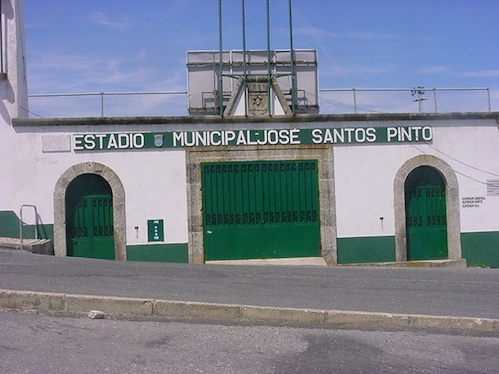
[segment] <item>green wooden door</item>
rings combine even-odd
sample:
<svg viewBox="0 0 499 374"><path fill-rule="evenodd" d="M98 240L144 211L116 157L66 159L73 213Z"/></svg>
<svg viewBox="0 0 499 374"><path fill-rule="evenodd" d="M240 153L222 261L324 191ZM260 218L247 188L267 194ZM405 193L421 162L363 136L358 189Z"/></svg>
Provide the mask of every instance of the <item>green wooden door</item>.
<svg viewBox="0 0 499 374"><path fill-rule="evenodd" d="M84 257L104 259L114 259L113 211L112 196L106 195L89 195L81 198L75 209L71 241L72 241L73 255L76 257Z"/></svg>
<svg viewBox="0 0 499 374"><path fill-rule="evenodd" d="M65 206L66 204L66 234L67 252L68 256L87 257L105 259L115 259L114 244L113 210L112 197L112 191L110 186L105 179L98 175L94 174L83 174L76 177L69 185L66 191Z"/></svg>
<svg viewBox="0 0 499 374"><path fill-rule="evenodd" d="M407 236L407 260L423 260L444 259L448 257L446 207L445 184L443 179L436 170L428 167L421 167L416 169L409 176L406 182L406 214Z"/></svg>
<svg viewBox="0 0 499 374"><path fill-rule="evenodd" d="M205 260L251 259L266 258L311 257L320 256L319 196L318 183L318 166L316 160L296 160L292 161L266 161L219 163L202 163L203 215Z"/></svg>

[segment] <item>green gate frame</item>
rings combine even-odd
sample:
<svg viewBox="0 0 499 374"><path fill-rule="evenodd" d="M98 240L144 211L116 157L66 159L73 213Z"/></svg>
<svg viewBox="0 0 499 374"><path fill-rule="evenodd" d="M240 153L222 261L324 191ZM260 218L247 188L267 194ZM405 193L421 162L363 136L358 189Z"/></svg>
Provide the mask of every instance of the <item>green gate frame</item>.
<svg viewBox="0 0 499 374"><path fill-rule="evenodd" d="M269 161L276 160L318 160L319 174L320 254L327 264L332 265L337 264L336 213L334 190L334 171L333 148L329 145L293 145L221 147L194 147L186 149L187 196L188 212L188 247L189 263L205 263L204 242L204 237L202 197L201 164L207 162Z"/></svg>
<svg viewBox="0 0 499 374"><path fill-rule="evenodd" d="M316 257L320 255L319 191L318 186L318 160L282 160L280 161L256 161L213 163L203 163L201 167L202 177L205 260L229 260L300 257Z"/></svg>

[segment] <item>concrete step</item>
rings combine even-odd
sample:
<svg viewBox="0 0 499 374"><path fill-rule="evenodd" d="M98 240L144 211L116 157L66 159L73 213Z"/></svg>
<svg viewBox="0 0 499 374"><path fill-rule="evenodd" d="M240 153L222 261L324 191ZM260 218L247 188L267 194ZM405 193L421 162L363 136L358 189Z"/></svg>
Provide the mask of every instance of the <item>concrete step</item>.
<svg viewBox="0 0 499 374"><path fill-rule="evenodd" d="M205 263L210 264L237 265L267 265L310 266L328 266L322 257L308 257L306 258L288 258L266 259L234 260L208 261ZM342 264L337 266L363 266L386 267L454 267L465 268L467 265L465 259L445 259L443 260L411 261L401 262L364 263L348 264Z"/></svg>
<svg viewBox="0 0 499 374"><path fill-rule="evenodd" d="M231 260L209 261L205 262L208 264L239 265L277 265L300 266L327 266L325 260L321 257L305 257L301 258L284 258L262 259L238 260Z"/></svg>
<svg viewBox="0 0 499 374"><path fill-rule="evenodd" d="M466 259L445 259L441 260L431 260L417 261L395 262L372 263L352 264L345 264L340 266L364 266L387 267L444 267L463 268L467 267Z"/></svg>
<svg viewBox="0 0 499 374"><path fill-rule="evenodd" d="M52 241L49 239L23 239L21 249L21 240L18 238L12 238L0 237L0 248L15 249L20 249L28 251L32 253L41 254L53 255L54 253Z"/></svg>

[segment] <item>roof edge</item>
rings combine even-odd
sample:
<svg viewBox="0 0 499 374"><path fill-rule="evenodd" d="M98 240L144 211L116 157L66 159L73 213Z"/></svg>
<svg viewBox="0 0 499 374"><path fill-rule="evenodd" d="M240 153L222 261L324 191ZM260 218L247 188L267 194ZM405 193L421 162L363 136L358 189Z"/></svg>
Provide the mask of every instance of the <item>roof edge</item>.
<svg viewBox="0 0 499 374"><path fill-rule="evenodd" d="M61 117L39 118L12 118L12 124L16 127L43 126L85 126L108 125L131 125L172 124L221 124L244 123L300 123L323 122L361 122L384 121L407 121L430 120L480 120L493 119L499 123L499 112L451 112L449 113L376 113L354 114L317 114L273 116L242 116L222 117L217 115L209 116L152 116L130 117Z"/></svg>

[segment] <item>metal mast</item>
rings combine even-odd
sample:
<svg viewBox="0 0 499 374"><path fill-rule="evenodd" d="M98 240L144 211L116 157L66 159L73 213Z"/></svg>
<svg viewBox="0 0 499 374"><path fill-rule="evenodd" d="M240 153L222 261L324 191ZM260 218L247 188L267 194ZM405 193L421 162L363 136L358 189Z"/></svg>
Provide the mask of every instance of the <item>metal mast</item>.
<svg viewBox="0 0 499 374"><path fill-rule="evenodd" d="M219 109L219 114L223 117L223 49L222 26L222 0L219 0L219 66L218 87Z"/></svg>
<svg viewBox="0 0 499 374"><path fill-rule="evenodd" d="M268 116L272 115L272 109L271 86L272 73L271 62L272 57L271 52L271 48L270 25L270 0L267 0L266 4L267 8L266 7L267 19L267 53L268 65L267 88L267 100Z"/></svg>
<svg viewBox="0 0 499 374"><path fill-rule="evenodd" d="M296 83L295 60L295 55L293 43L293 37L292 14L292 0L289 0L289 16L290 38L290 55L291 71L292 85L291 90L292 110L292 114L296 114Z"/></svg>
<svg viewBox="0 0 499 374"><path fill-rule="evenodd" d="M242 0L242 25L243 47L243 90L245 110L245 116L249 115L248 114L248 107L247 86L247 67L246 54L247 50L246 45L246 27L245 4L245 0Z"/></svg>

